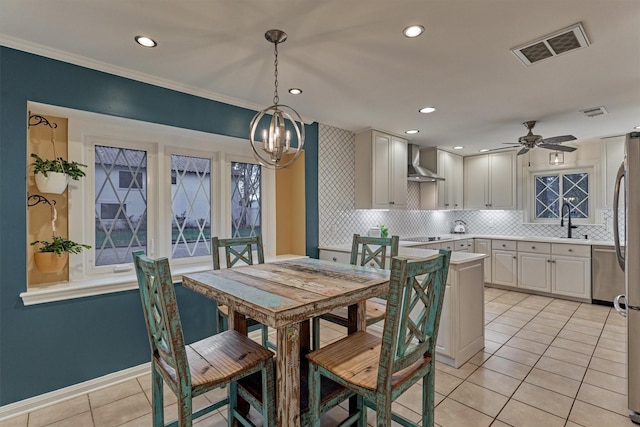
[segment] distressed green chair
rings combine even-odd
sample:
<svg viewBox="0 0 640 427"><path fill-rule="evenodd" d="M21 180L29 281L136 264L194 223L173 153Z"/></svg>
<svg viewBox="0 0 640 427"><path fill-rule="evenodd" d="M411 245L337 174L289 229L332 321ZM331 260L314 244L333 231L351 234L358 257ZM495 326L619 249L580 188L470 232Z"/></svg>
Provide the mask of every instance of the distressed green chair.
<svg viewBox="0 0 640 427"><path fill-rule="evenodd" d="M357 426L367 426L367 406L377 411L377 427L390 426L392 419L403 426L417 426L412 421L391 412L392 402L413 385L422 379L422 427L434 426L434 397L435 351L439 322L443 303L451 251L441 249L440 253L425 259L392 258L390 286L387 296L387 309L382 338L361 330L307 355L309 362L309 417L311 427L319 427L320 399L320 379L324 376L357 394L357 412L350 415L349 423L357 422Z"/></svg>
<svg viewBox="0 0 640 427"><path fill-rule="evenodd" d="M227 269L237 264L242 265L264 264L264 255L263 244L261 235L251 237L221 239L217 237L212 237L212 246L213 266L214 270L219 270L221 266L220 253L219 248L224 248ZM276 349L276 345L268 340L268 327L251 319L247 319L247 328L256 325L260 325L262 333L262 345L269 348ZM225 320L228 320L228 307L223 305L219 305L216 318L218 331L224 330ZM252 248L256 246L257 259L255 263Z"/></svg>
<svg viewBox="0 0 640 427"><path fill-rule="evenodd" d="M385 269L390 263L391 258L398 255L399 245L399 236L394 236L387 238L361 236L355 233L352 240L352 246L350 264L354 265L367 266ZM320 349L320 319L328 321L342 326L347 327L348 323L348 307L343 307L313 319L313 349ZM376 299L370 299L366 301L365 313L367 326L377 323L385 318L386 306L384 302Z"/></svg>
<svg viewBox="0 0 640 427"><path fill-rule="evenodd" d="M275 426L275 414L274 353L234 330L226 331L185 346L178 308L168 260L164 258L154 260L146 257L142 251L135 251L133 255L151 351L152 377L152 414L154 427L164 426L163 382L167 384L178 399L178 419L169 426L191 427L194 419L228 404L229 425L236 420L246 425L245 411L237 408L239 395L262 413L265 426ZM227 397L193 413L192 399L213 389L229 385ZM237 385L236 381L261 372L263 398L261 402Z"/></svg>

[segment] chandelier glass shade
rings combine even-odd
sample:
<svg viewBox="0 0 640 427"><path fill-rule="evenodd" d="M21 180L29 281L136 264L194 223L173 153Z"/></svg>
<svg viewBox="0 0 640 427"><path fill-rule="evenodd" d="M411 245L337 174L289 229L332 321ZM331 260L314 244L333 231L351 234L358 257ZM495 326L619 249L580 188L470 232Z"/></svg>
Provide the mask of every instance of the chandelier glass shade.
<svg viewBox="0 0 640 427"><path fill-rule="evenodd" d="M269 168L280 169L290 166L299 156L304 145L305 133L304 124L299 114L292 108L286 105L279 104L278 87L278 44L284 42L288 36L282 30L270 30L265 33L265 38L275 45L274 52L275 84L273 104L255 115L250 124L250 143L255 159L262 165ZM263 116L270 116L271 118L267 127L257 128L265 125Z"/></svg>

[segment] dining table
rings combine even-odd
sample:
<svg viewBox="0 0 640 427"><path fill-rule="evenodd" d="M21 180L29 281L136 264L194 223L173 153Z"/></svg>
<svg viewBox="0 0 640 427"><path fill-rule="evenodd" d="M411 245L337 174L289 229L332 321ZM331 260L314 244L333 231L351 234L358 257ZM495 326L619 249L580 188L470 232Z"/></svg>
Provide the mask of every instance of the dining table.
<svg viewBox="0 0 640 427"><path fill-rule="evenodd" d="M276 330L277 355L276 360L277 426L293 427L302 425L301 404L301 361L309 350L309 321L314 317L341 307L348 307L349 318L348 333L366 329L364 312L366 299L384 294L388 291L390 275L388 270L337 263L308 258L290 260L185 274L182 279L183 286L229 308L228 327L247 334L246 318L251 318Z"/></svg>

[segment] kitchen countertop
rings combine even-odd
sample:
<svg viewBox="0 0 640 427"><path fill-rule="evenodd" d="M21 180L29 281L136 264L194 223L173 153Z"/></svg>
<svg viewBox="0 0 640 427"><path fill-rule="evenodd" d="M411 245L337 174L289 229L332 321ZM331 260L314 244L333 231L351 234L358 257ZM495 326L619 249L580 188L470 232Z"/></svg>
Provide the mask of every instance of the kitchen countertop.
<svg viewBox="0 0 640 427"><path fill-rule="evenodd" d="M438 253L438 250L412 248L414 243L418 245L425 244L420 242L405 242L403 243L410 243L407 245L401 244L399 248L399 256L422 257L427 257ZM483 259L490 255L485 254L462 252L452 252L450 263L455 265ZM341 245L320 246L319 250L326 250L351 253L351 244L343 244Z"/></svg>
<svg viewBox="0 0 640 427"><path fill-rule="evenodd" d="M586 239L553 237L539 236L520 236L498 235L466 234L449 234L447 235L439 235L440 239L438 240L417 242L409 240L400 240L400 246L415 246L441 242L451 241L464 239L477 238L497 240L533 241L553 243L565 243L585 245L615 246L613 241L592 240Z"/></svg>

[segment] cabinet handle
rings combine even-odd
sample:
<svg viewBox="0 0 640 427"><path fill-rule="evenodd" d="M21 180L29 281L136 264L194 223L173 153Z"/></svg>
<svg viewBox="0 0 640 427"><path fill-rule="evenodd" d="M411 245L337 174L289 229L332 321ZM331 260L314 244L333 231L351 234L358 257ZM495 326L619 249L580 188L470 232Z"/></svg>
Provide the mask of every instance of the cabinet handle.
<svg viewBox="0 0 640 427"><path fill-rule="evenodd" d="M531 249L536 249L536 247L534 246L532 246Z"/></svg>
<svg viewBox="0 0 640 427"><path fill-rule="evenodd" d="M333 257L332 260L332 261L337 262L337 257Z"/></svg>
<svg viewBox="0 0 640 427"><path fill-rule="evenodd" d="M573 249L568 249L568 252L573 252Z"/></svg>
<svg viewBox="0 0 640 427"><path fill-rule="evenodd" d="M372 262L368 265L371 267L375 267L375 266L374 262Z"/></svg>
<svg viewBox="0 0 640 427"><path fill-rule="evenodd" d="M506 247L506 244L502 244L502 247Z"/></svg>
<svg viewBox="0 0 640 427"><path fill-rule="evenodd" d="M515 256L513 256L513 259L517 259L517 257Z"/></svg>
<svg viewBox="0 0 640 427"><path fill-rule="evenodd" d="M547 263L551 263L551 260L547 260Z"/></svg>
<svg viewBox="0 0 640 427"><path fill-rule="evenodd" d="M389 202L390 205L394 205L396 203L392 201Z"/></svg>

